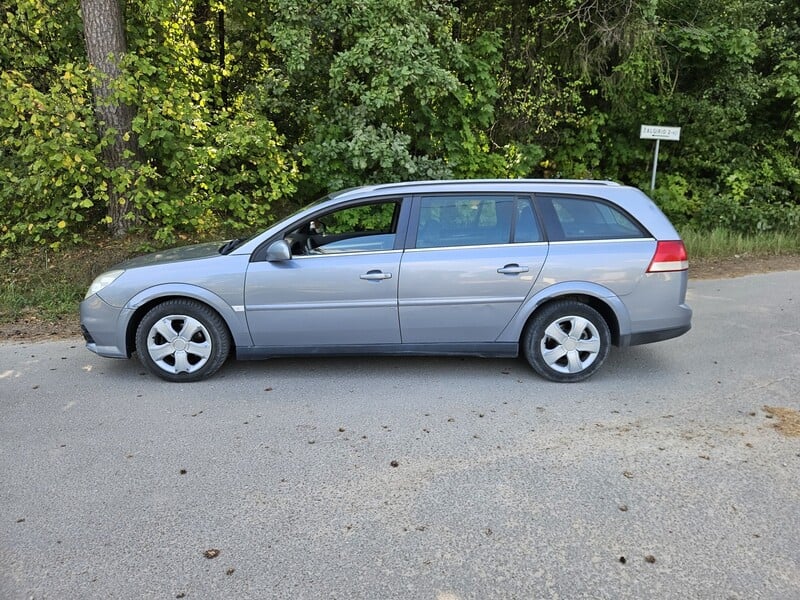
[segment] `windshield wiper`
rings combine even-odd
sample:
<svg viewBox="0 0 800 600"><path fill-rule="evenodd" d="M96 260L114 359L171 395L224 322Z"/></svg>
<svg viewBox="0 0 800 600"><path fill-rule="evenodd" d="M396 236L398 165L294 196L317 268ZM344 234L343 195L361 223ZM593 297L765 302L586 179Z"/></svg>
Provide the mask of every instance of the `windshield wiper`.
<svg viewBox="0 0 800 600"><path fill-rule="evenodd" d="M224 255L228 254L240 245L244 240L239 238L235 238L227 242L222 246L220 247L219 252L220 254Z"/></svg>

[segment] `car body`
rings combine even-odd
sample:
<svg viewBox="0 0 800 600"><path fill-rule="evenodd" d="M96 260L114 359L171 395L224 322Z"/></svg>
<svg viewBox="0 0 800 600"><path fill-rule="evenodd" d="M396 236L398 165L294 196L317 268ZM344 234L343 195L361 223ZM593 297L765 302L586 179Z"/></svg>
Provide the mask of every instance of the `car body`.
<svg viewBox="0 0 800 600"><path fill-rule="evenodd" d="M470 180L409 182L360 187L332 194L247 240L182 247L132 259L97 278L81 304L81 323L88 349L104 357L129 358L134 352L151 372L170 381L197 381L213 374L231 354L242 359L297 355L378 354L525 356L536 372L552 381L582 381L599 369L611 345L626 346L674 338L691 329L691 310L685 303L688 274L687 254L678 233L652 201L638 189L604 181L546 180Z"/></svg>

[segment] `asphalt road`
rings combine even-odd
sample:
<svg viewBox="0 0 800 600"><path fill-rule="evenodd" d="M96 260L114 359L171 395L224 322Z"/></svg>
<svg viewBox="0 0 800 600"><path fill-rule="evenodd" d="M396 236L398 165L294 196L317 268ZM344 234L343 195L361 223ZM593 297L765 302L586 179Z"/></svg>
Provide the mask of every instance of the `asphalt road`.
<svg viewBox="0 0 800 600"><path fill-rule="evenodd" d="M138 362L101 359L84 350L81 341L0 345L0 598L72 599L97 598L415 598L437 600L500 598L800 598L800 438L781 434L764 406L800 410L800 275L799 271L690 283L695 328L681 339L613 352L601 372L585 383L561 386L538 379L521 360L434 358L287 359L227 365L212 381L188 385L167 384L146 375Z"/></svg>

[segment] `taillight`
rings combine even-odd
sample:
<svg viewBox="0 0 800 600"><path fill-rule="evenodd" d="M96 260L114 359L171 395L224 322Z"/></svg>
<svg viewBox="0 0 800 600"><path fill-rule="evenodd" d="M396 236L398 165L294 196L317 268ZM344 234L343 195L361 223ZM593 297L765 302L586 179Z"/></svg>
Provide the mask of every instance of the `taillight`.
<svg viewBox="0 0 800 600"><path fill-rule="evenodd" d="M673 241L658 241L655 253L649 266L647 271L648 273L663 272L680 271L688 269L688 258L684 243L680 240Z"/></svg>

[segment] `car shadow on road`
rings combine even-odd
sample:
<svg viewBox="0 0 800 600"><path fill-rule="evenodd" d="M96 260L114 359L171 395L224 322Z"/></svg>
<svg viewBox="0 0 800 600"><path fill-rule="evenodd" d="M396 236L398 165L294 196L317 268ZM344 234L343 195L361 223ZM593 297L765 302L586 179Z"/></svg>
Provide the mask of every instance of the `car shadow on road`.
<svg viewBox="0 0 800 600"><path fill-rule="evenodd" d="M437 357L364 357L305 357L277 358L255 361L229 361L218 376L230 378L268 374L274 377L296 380L350 376L384 377L417 379L423 377L434 380L443 377L457 377L463 381L471 380L482 381L489 377L505 376L521 378L529 382L551 383L536 375L523 358ZM586 381L615 379L622 381L628 378L640 379L643 373L651 373L666 369L677 368L666 354L653 347L639 346L632 348L612 350L603 369Z"/></svg>
<svg viewBox="0 0 800 600"><path fill-rule="evenodd" d="M365 377L417 380L423 378L433 381L454 377L463 382L485 382L488 378L509 377L543 385L556 385L537 376L523 358L438 357L410 356L310 356L276 358L248 361L229 360L210 381L220 379L233 380L262 379L266 376L278 380L302 382L307 385L309 381ZM663 351L663 346L638 346L630 348L613 348L603 368L586 382L615 380L619 382L640 380L645 375L662 374L676 376L683 373L681 365L675 363L674 354ZM130 380L158 380L147 372L135 357L130 360L111 360L99 359L94 369L99 375Z"/></svg>

